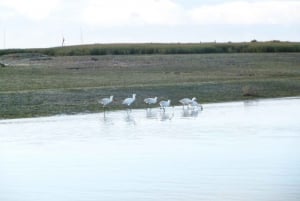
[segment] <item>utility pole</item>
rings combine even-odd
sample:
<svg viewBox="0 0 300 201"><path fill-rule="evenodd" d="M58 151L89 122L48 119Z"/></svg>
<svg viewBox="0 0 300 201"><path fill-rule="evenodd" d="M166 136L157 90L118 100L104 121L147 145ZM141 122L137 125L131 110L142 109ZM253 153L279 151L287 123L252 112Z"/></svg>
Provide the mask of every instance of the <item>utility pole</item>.
<svg viewBox="0 0 300 201"><path fill-rule="evenodd" d="M62 48L64 46L65 40L64 35L62 38Z"/></svg>

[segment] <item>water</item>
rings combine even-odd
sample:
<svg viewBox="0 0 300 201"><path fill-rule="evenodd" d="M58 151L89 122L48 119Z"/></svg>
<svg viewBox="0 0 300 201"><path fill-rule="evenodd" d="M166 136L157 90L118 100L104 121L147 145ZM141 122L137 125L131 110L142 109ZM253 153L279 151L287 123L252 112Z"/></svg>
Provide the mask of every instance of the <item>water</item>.
<svg viewBox="0 0 300 201"><path fill-rule="evenodd" d="M204 105L204 110L200 112L183 111L181 107L169 108L162 114L157 107L150 111L142 110L123 111L91 114L0 121L0 200L7 201L107 201L138 201L142 200L183 201L209 200L214 201L240 200L247 201L300 201L300 98L295 98L284 99L262 100L247 102L239 102Z"/></svg>

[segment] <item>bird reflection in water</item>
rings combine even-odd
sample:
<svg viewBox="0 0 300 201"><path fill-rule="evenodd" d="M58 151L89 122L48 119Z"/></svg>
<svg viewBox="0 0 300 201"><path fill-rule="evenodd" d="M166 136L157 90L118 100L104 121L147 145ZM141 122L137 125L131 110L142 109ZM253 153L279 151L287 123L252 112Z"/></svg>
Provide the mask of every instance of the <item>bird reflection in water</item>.
<svg viewBox="0 0 300 201"><path fill-rule="evenodd" d="M124 119L126 123L133 125L136 125L136 122L134 118L131 113L132 112L130 112L127 110L126 114Z"/></svg>
<svg viewBox="0 0 300 201"><path fill-rule="evenodd" d="M104 123L109 125L113 125L113 122L111 116L110 118L108 114L107 116L107 112L105 110L103 113L103 118L101 118Z"/></svg>
<svg viewBox="0 0 300 201"><path fill-rule="evenodd" d="M172 120L174 116L174 112L170 113L168 113L164 111L162 112L160 112L160 119L161 121Z"/></svg>
<svg viewBox="0 0 300 201"><path fill-rule="evenodd" d="M182 113L182 117L192 117L196 118L198 116L199 112L199 110L193 110L187 109L183 109Z"/></svg>
<svg viewBox="0 0 300 201"><path fill-rule="evenodd" d="M146 112L146 118L149 119L153 119L157 118L157 112L152 110L151 107L149 110L147 107Z"/></svg>

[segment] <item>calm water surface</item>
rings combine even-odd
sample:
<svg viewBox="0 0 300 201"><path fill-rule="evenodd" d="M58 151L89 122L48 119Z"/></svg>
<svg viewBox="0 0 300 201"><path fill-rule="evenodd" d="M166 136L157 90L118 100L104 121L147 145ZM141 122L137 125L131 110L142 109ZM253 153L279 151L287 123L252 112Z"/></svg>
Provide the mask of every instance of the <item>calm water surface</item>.
<svg viewBox="0 0 300 201"><path fill-rule="evenodd" d="M150 111L142 110L122 111L82 115L10 120L0 120L0 201L9 201L142 201L194 201L198 200L219 201L235 200L252 201L300 201L300 98L296 98L265 100L204 105L204 110L200 112L183 111L182 107L169 108L164 114L156 107Z"/></svg>

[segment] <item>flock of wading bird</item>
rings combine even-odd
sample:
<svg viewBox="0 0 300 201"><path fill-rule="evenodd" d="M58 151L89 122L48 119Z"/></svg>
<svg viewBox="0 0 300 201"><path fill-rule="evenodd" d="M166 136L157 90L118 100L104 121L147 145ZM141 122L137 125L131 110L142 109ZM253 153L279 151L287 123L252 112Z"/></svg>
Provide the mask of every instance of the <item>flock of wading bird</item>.
<svg viewBox="0 0 300 201"><path fill-rule="evenodd" d="M171 100L160 100L162 101L158 102L158 97L150 97L144 99L144 103L148 105L148 107L149 107L158 103L160 107L164 112L167 107L171 107ZM196 110L203 110L203 108L201 104L197 102L195 97L191 98L193 99L188 98L184 98L178 101L183 105L183 110L185 106L189 109ZM132 97L127 98L122 101L122 104L130 109L131 109L131 105L135 102L136 98L136 94L132 94ZM113 97L112 95L108 98L102 98L101 100L97 101L104 106L102 107L105 108L109 106L113 101Z"/></svg>

